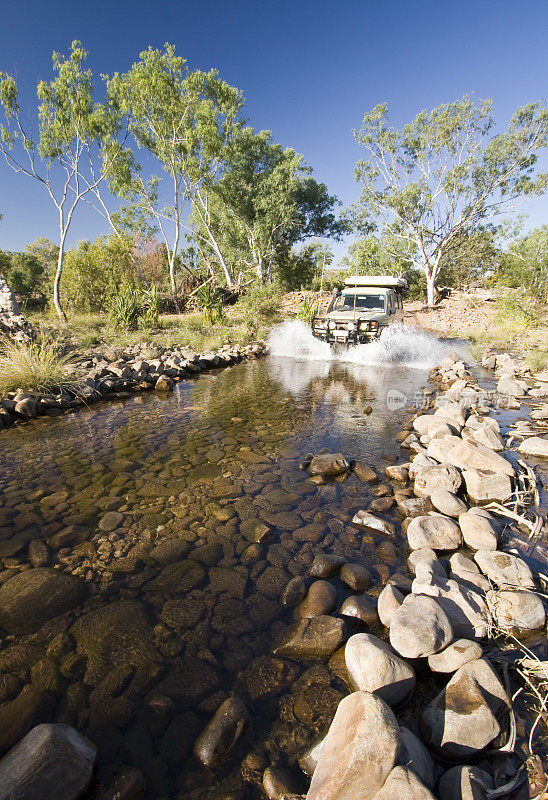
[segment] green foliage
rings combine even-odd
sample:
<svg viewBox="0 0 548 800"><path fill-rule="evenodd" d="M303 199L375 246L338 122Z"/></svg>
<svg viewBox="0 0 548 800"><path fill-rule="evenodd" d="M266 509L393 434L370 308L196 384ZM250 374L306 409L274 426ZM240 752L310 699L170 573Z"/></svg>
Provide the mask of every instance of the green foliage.
<svg viewBox="0 0 548 800"><path fill-rule="evenodd" d="M109 300L108 307L109 315L115 327L129 331L139 329L147 329L153 327L159 327L159 307L157 290L153 287L148 290L143 290L141 286L130 283L123 283Z"/></svg>
<svg viewBox="0 0 548 800"><path fill-rule="evenodd" d="M548 303L548 225L543 225L518 240L511 245L509 251L502 256L499 266L495 274L495 281L500 285L515 288L521 287L527 292L544 303Z"/></svg>
<svg viewBox="0 0 548 800"><path fill-rule="evenodd" d="M443 286L464 289L470 286L485 285L490 276L498 269L502 254L496 245L495 239L496 231L491 228L481 228L466 234L460 234L453 239L441 257L438 283Z"/></svg>
<svg viewBox="0 0 548 800"><path fill-rule="evenodd" d="M198 289L196 296L202 307L203 318L205 326L211 326L217 321L221 321L223 317L223 310L222 297L212 288L210 284L205 284Z"/></svg>
<svg viewBox="0 0 548 800"><path fill-rule="evenodd" d="M114 236L108 237L103 236L97 238L94 242L82 241L72 250L68 251L65 256L65 262L61 285L66 304L73 311L95 311L106 310L112 296L116 294L118 287L125 283L138 281L128 248Z"/></svg>
<svg viewBox="0 0 548 800"><path fill-rule="evenodd" d="M497 313L496 321L500 323L506 323L510 322L515 332L523 331L533 325L537 320L538 314L537 310L531 303L528 297L523 295L522 291L510 291L498 296L496 301Z"/></svg>
<svg viewBox="0 0 548 800"><path fill-rule="evenodd" d="M9 253L0 251L0 271L4 276L7 282L14 292L23 295L27 295L34 291L38 291L41 287L44 272L41 262L33 255L28 253L22 252Z"/></svg>
<svg viewBox="0 0 548 800"><path fill-rule="evenodd" d="M297 313L298 318L310 325L314 317L318 316L320 301L310 296L305 296Z"/></svg>
<svg viewBox="0 0 548 800"><path fill-rule="evenodd" d="M4 396L10 392L14 392L20 389L38 394L73 389L76 385L73 375L73 364L70 356L61 354L55 344L42 334L41 341L37 343L15 344L8 341L0 343L0 396Z"/></svg>
<svg viewBox="0 0 548 800"><path fill-rule="evenodd" d="M546 145L548 134L548 111L539 103L531 103L517 110L504 133L493 135L492 101L476 104L467 96L455 102L441 105L429 111L422 111L399 131L389 125L387 104L381 104L365 115L360 130L354 132L357 140L367 151L366 159L357 163L355 174L362 187L362 194L354 210L355 224L367 234L378 224L390 235L412 245L410 254L415 267L424 270L427 279L429 305L434 303L434 291L443 256L457 237L466 237L490 221L508 213L523 195L542 193L546 188L548 177L534 172L539 150Z"/></svg>
<svg viewBox="0 0 548 800"><path fill-rule="evenodd" d="M247 288L246 292L238 302L238 308L243 311L249 310L251 313L255 314L257 319L261 318L265 320L273 318L278 312L280 307L282 292L278 284L273 282L268 284L262 284L257 281Z"/></svg>

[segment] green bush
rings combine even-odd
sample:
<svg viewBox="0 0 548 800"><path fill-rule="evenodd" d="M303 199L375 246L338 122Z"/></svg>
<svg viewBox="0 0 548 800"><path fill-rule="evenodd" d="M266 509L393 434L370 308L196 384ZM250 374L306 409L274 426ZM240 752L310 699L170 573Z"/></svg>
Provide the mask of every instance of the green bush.
<svg viewBox="0 0 548 800"><path fill-rule="evenodd" d="M115 327L127 330L145 329L153 327L159 327L159 299L156 287L152 287L147 291L132 283L123 283L112 296L108 303L109 314Z"/></svg>
<svg viewBox="0 0 548 800"><path fill-rule="evenodd" d="M205 284L198 289L196 296L202 307L203 318L205 326L212 326L217 320L221 321L223 318L223 312L222 297L212 288L210 284Z"/></svg>
<svg viewBox="0 0 548 800"><path fill-rule="evenodd" d="M263 319L270 319L276 315L280 308L282 292L280 287L276 283L272 282L265 284L256 282L246 289L246 293L238 302L239 307L243 312L247 309Z"/></svg>

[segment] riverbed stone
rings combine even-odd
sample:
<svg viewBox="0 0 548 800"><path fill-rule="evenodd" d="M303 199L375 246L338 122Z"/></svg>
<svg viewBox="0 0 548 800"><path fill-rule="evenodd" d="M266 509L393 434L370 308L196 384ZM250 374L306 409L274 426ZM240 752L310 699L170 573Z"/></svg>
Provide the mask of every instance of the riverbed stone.
<svg viewBox="0 0 548 800"><path fill-rule="evenodd" d="M421 731L424 739L443 759L451 761L462 761L476 755L498 736L501 731L501 719L510 706L510 701L498 677L490 663L484 659L476 659L466 664L455 673L447 685L427 706L421 715Z"/></svg>
<svg viewBox="0 0 548 800"><path fill-rule="evenodd" d="M75 800L80 797L90 784L96 753L96 746L67 724L55 724L40 724L33 728L0 762L0 800L14 800L19 797L23 800Z"/></svg>
<svg viewBox="0 0 548 800"><path fill-rule="evenodd" d="M429 752L419 737L406 727L401 724L400 728L401 746L397 765L410 768L422 782L425 786L430 789L434 788L436 772L434 764Z"/></svg>
<svg viewBox="0 0 548 800"><path fill-rule="evenodd" d="M466 512L468 508L466 504L452 492L442 488L438 488L433 491L430 496L430 500L435 509L441 513L451 517L456 517Z"/></svg>
<svg viewBox="0 0 548 800"><path fill-rule="evenodd" d="M525 455L542 458L548 458L548 437L532 436L526 438L518 447L519 452Z"/></svg>
<svg viewBox="0 0 548 800"><path fill-rule="evenodd" d="M375 471L370 467L366 465L359 461L356 461L353 466L353 471L356 476L363 482L376 483L379 479Z"/></svg>
<svg viewBox="0 0 548 800"><path fill-rule="evenodd" d="M300 605L298 611L299 615L303 618L311 618L330 614L337 607L338 601L338 595L334 586L326 580L319 580L312 583L308 591L306 596Z"/></svg>
<svg viewBox="0 0 548 800"><path fill-rule="evenodd" d="M109 677L114 665L132 672L132 686L136 689L147 684L153 674L158 670L161 660L154 643L153 626L150 614L145 605L138 600L124 599L103 606L81 616L72 627L70 632L76 642L78 653L87 656L87 666L84 681L91 686L97 685Z"/></svg>
<svg viewBox="0 0 548 800"><path fill-rule="evenodd" d="M479 767L466 765L453 767L443 774L438 783L438 796L444 800L487 800L488 795L487 791L494 789L494 783L491 775Z"/></svg>
<svg viewBox="0 0 548 800"><path fill-rule="evenodd" d="M377 611L380 621L384 626L389 628L392 620L393 615L403 602L404 596L401 591L391 584L387 584L383 589L378 598L377 605Z"/></svg>
<svg viewBox="0 0 548 800"><path fill-rule="evenodd" d="M196 741L194 747L194 752L198 759L207 767L219 766L227 757L237 742L245 732L249 723L249 714L243 702L238 698L234 696L224 701Z"/></svg>
<svg viewBox="0 0 548 800"><path fill-rule="evenodd" d="M51 718L55 703L52 694L41 690L31 684L26 684L16 698L0 706L0 756L9 750L32 728L39 723L48 722Z"/></svg>
<svg viewBox="0 0 548 800"><path fill-rule="evenodd" d="M383 786L374 797L374 800L393 800L396 798L399 800L437 800L409 767L396 766L390 773Z"/></svg>
<svg viewBox="0 0 548 800"><path fill-rule="evenodd" d="M299 604L306 597L306 586L304 580L301 576L296 576L290 580L283 591L281 598L282 605L289 607L293 607Z"/></svg>
<svg viewBox="0 0 548 800"><path fill-rule="evenodd" d="M301 787L295 776L286 770L279 767L269 767L264 771L262 783L264 791L270 800L283 800L286 798L300 794Z"/></svg>
<svg viewBox="0 0 548 800"><path fill-rule="evenodd" d="M515 635L525 634L543 628L546 621L546 612L541 598L533 592L528 591L492 590L487 593L490 610L498 627L505 631L511 632Z"/></svg>
<svg viewBox="0 0 548 800"><path fill-rule="evenodd" d="M374 599L366 595L354 595L345 599L340 609L339 613L343 616L352 617L359 620L368 626L375 625L378 621L376 603Z"/></svg>
<svg viewBox="0 0 548 800"><path fill-rule="evenodd" d="M0 625L10 633L33 633L45 622L74 608L84 601L88 593L87 585L78 577L56 570L40 567L18 573L0 587Z"/></svg>
<svg viewBox="0 0 548 800"><path fill-rule="evenodd" d="M513 477L515 473L514 468L509 461L502 456L477 442L470 440L460 440L449 448L445 456L448 463L460 469L469 469L488 470Z"/></svg>
<svg viewBox="0 0 548 800"><path fill-rule="evenodd" d="M503 439L499 433L488 426L483 426L469 432L471 437L471 438L476 441L494 451L497 452L504 450L505 444Z"/></svg>
<svg viewBox="0 0 548 800"><path fill-rule="evenodd" d="M462 481L459 471L453 466L444 463L437 466L425 467L416 474L414 484L414 491L417 496L426 497L430 497L435 489L445 489L446 491L454 493L458 491Z"/></svg>
<svg viewBox="0 0 548 800"><path fill-rule="evenodd" d="M434 550L430 548L420 548L411 552L407 559L407 563L410 571L415 576L418 563L427 563L433 571L443 576L447 574L445 566L438 558Z"/></svg>
<svg viewBox="0 0 548 800"><path fill-rule="evenodd" d="M455 550L461 545L462 535L459 527L455 521L441 514L434 513L427 516L421 516L413 518L407 528L407 536L410 548L414 550L425 548L436 550Z"/></svg>
<svg viewBox="0 0 548 800"><path fill-rule="evenodd" d="M489 580L481 573L476 563L463 553L455 553L449 558L450 572L449 577L470 587L475 587L483 591L488 591L491 587Z"/></svg>
<svg viewBox="0 0 548 800"><path fill-rule="evenodd" d="M315 577L325 579L330 578L337 574L345 562L345 558L336 555L320 553L316 555L310 569L310 574Z"/></svg>
<svg viewBox="0 0 548 800"><path fill-rule="evenodd" d="M474 555L474 559L483 573L500 588L511 588L534 589L534 581L531 571L525 562L520 558L511 554L493 550L480 549Z"/></svg>
<svg viewBox="0 0 548 800"><path fill-rule="evenodd" d="M285 641L275 648L274 654L305 661L310 660L320 660L328 658L341 646L344 640L346 630L344 621L334 617L326 615L303 619L292 628Z"/></svg>
<svg viewBox="0 0 548 800"><path fill-rule="evenodd" d="M467 492L470 498L475 502L502 501L509 497L512 491L512 486L510 478L508 475L490 470L469 469L465 469L462 473Z"/></svg>
<svg viewBox="0 0 548 800"><path fill-rule="evenodd" d="M446 614L434 598L424 595L411 594L406 597L401 605L395 612L392 617L390 629L390 643L396 652L405 658L418 658L428 656L445 648L454 638L451 623Z"/></svg>
<svg viewBox="0 0 548 800"><path fill-rule="evenodd" d="M314 476L318 475L324 477L336 477L345 473L350 469L350 462L340 453L325 453L314 456L308 468L311 475Z"/></svg>
<svg viewBox="0 0 548 800"><path fill-rule="evenodd" d="M371 574L365 566L358 564L345 564L340 571L340 578L342 582L352 590L358 592L363 591L371 584Z"/></svg>
<svg viewBox="0 0 548 800"><path fill-rule="evenodd" d="M498 538L496 530L487 518L471 510L467 512L459 515L458 519L464 541L469 548L476 550L496 550L498 545Z"/></svg>
<svg viewBox="0 0 548 800"><path fill-rule="evenodd" d="M480 644L476 641L465 639L458 639L450 644L448 647L441 651L428 657L428 665L433 672L448 673L455 672L465 664L471 661L482 657L483 650Z"/></svg>
<svg viewBox="0 0 548 800"><path fill-rule="evenodd" d="M112 532L118 528L122 523L124 519L123 514L117 511L108 511L101 519L98 524L99 530L108 533Z"/></svg>
<svg viewBox="0 0 548 800"><path fill-rule="evenodd" d="M488 632L488 610L484 599L481 594L452 579L448 579L432 571L425 563L417 564L416 576L413 582L413 592L434 597L445 612L450 621L455 635L467 638L484 638Z"/></svg>
<svg viewBox="0 0 548 800"><path fill-rule="evenodd" d="M384 534L388 536L393 536L396 530L393 524L378 517L364 510L359 510L354 516L352 520L353 524L362 526Z"/></svg>
<svg viewBox="0 0 548 800"><path fill-rule="evenodd" d="M398 508L405 517L414 517L428 514L428 513L434 509L429 497L409 497L398 492L394 495Z"/></svg>
<svg viewBox="0 0 548 800"><path fill-rule="evenodd" d="M406 701L412 694L415 686L415 673L410 664L399 656L388 643L371 634L360 633L350 637L345 646L345 660L349 675L354 687L358 690L370 692L381 698L390 706L398 705Z"/></svg>
<svg viewBox="0 0 548 800"><path fill-rule="evenodd" d="M396 762L400 747L399 727L393 713L385 702L371 693L359 691L349 695L340 702L326 738L307 795L307 800L344 800L352 798L363 800L372 800L382 787Z"/></svg>

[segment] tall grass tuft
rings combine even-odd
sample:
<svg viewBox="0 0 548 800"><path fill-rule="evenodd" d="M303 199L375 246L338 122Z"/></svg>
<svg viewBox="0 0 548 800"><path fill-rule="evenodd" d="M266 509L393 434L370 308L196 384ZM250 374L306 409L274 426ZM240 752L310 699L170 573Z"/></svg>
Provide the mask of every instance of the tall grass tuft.
<svg viewBox="0 0 548 800"><path fill-rule="evenodd" d="M37 394L49 393L54 390L70 390L75 388L77 384L73 372L74 368L71 356L61 354L54 343L42 337L40 342L17 344L7 341L0 343L0 397L20 389Z"/></svg>

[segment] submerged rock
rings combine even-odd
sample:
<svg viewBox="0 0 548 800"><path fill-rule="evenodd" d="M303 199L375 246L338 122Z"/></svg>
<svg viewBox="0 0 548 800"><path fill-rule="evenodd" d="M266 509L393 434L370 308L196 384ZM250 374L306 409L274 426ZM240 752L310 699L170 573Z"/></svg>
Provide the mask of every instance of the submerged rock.
<svg viewBox="0 0 548 800"><path fill-rule="evenodd" d="M86 584L78 577L55 570L41 567L20 572L0 587L0 625L10 633L33 633L45 622L76 607L87 597L88 591Z"/></svg>
<svg viewBox="0 0 548 800"><path fill-rule="evenodd" d="M96 747L70 726L58 723L36 725L0 762L0 800L78 800L89 785L96 756Z"/></svg>
<svg viewBox="0 0 548 800"><path fill-rule="evenodd" d="M387 535L391 536L395 534L395 527L393 524L381 519L370 513L364 510L359 510L352 519L352 524L363 526Z"/></svg>
<svg viewBox="0 0 548 800"><path fill-rule="evenodd" d="M396 763L400 747L400 736L398 723L388 705L370 693L360 691L349 695L340 702L326 738L307 795L307 800L344 800L352 798L363 800L372 800L383 785Z"/></svg>
<svg viewBox="0 0 548 800"><path fill-rule="evenodd" d="M300 605L298 611L299 615L304 618L311 618L330 614L337 607L338 601L338 595L336 589L327 581L323 580L319 580L312 583L305 598Z"/></svg>
<svg viewBox="0 0 548 800"><path fill-rule="evenodd" d="M350 464L346 458L340 453L331 454L327 453L315 456L310 463L308 470L312 476L318 475L324 477L336 477L347 472L350 468Z"/></svg>
<svg viewBox="0 0 548 800"><path fill-rule="evenodd" d="M207 767L217 766L225 760L234 746L245 732L249 723L249 715L243 702L238 697L231 697L224 701L197 740L194 746L194 752L198 759Z"/></svg>
<svg viewBox="0 0 548 800"><path fill-rule="evenodd" d="M275 648L274 654L300 660L319 660L328 658L342 645L345 635L345 624L343 620L328 616L317 616L310 619L304 619L291 630L285 642Z"/></svg>
<svg viewBox="0 0 548 800"><path fill-rule="evenodd" d="M366 625L374 625L378 620L376 604L374 599L365 595L355 595L347 598L343 603L340 609L340 614L343 616L352 617L358 619Z"/></svg>

